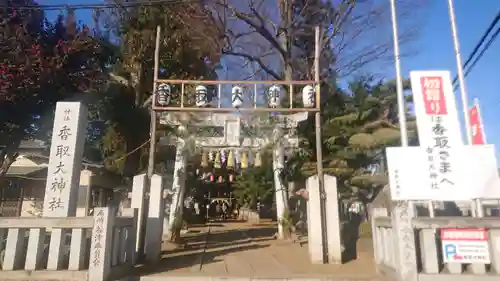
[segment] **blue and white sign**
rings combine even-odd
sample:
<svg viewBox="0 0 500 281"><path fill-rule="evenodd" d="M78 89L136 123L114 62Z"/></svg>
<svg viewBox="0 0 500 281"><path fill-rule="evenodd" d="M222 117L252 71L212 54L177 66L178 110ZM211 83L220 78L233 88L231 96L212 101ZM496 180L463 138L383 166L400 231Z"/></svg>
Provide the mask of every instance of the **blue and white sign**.
<svg viewBox="0 0 500 281"><path fill-rule="evenodd" d="M449 261L450 260L462 259L457 255L457 246L454 244L444 244L444 251L445 259Z"/></svg>
<svg viewBox="0 0 500 281"><path fill-rule="evenodd" d="M490 259L487 230L482 229L442 229L441 232L443 255L443 261L446 263L456 263L465 264L474 263L487 264L491 263Z"/></svg>

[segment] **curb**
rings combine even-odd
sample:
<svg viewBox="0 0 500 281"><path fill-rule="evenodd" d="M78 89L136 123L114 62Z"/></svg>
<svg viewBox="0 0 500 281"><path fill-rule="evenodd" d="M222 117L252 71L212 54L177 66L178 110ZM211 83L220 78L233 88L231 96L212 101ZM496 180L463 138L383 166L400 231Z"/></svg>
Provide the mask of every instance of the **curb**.
<svg viewBox="0 0 500 281"><path fill-rule="evenodd" d="M277 278L255 277L228 277L194 276L166 276L159 278L152 277L146 278L142 277L141 280L146 281L150 281L157 280L161 281L164 279L170 281L380 281L380 279L374 278L353 278L331 277L305 277Z"/></svg>

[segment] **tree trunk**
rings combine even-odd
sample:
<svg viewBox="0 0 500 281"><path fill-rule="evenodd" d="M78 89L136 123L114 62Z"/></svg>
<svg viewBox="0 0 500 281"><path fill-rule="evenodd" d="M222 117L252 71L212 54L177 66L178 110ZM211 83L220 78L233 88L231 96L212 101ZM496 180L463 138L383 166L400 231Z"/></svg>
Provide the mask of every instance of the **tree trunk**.
<svg viewBox="0 0 500 281"><path fill-rule="evenodd" d="M141 149L134 151L137 147L141 145L144 140L142 139L140 135L132 133L133 134L127 134L126 138L127 148L126 152L128 156L126 157L125 161L124 170L124 174L133 176L139 171L141 170L142 153ZM129 85L131 85L134 91L134 102L136 109L142 107L143 89L143 63L133 63L134 67L129 75L131 76Z"/></svg>
<svg viewBox="0 0 500 281"><path fill-rule="evenodd" d="M280 41L283 49L285 52L283 59L284 75L286 81L290 81L293 80L293 73L291 57L291 51L292 41L291 43L292 33L291 35L293 29L288 26L292 21L292 0L281 0L280 7L280 26L284 28L281 29Z"/></svg>
<svg viewBox="0 0 500 281"><path fill-rule="evenodd" d="M0 178L3 178L9 169L12 164L16 159L18 155L18 151L20 144L24 137L24 131L26 127L24 121L19 127L14 130L6 143L4 148L0 152Z"/></svg>
<svg viewBox="0 0 500 281"><path fill-rule="evenodd" d="M135 97L135 105L138 109L141 105L142 96L143 92L142 90L143 80L143 67L142 63L136 63L135 65L135 69L133 73L131 73L132 83L134 89Z"/></svg>
<svg viewBox="0 0 500 281"><path fill-rule="evenodd" d="M13 162L15 161L18 155L18 153L16 152L19 147L21 140L22 139L19 139L9 144L4 148L0 154L1 163L0 166L0 178L4 177L8 171Z"/></svg>

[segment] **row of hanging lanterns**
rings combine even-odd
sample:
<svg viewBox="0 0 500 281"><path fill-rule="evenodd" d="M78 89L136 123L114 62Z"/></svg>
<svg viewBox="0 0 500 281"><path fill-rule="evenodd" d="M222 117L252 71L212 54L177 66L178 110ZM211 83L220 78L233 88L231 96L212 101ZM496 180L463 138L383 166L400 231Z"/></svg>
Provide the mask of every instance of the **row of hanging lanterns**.
<svg viewBox="0 0 500 281"><path fill-rule="evenodd" d="M156 96L156 103L160 106L166 106L171 103L172 95L171 85L162 83L158 85ZM284 91L283 87L279 85L273 85L267 90L268 106L272 108L279 107L282 95ZM199 84L195 89L195 105L198 107L207 107L211 100L207 87ZM310 108L315 106L315 97L316 95L314 86L310 85L306 85L302 90L302 102L305 107ZM232 95L232 106L235 108L240 108L243 104L243 88L239 86L234 86L231 91Z"/></svg>
<svg viewBox="0 0 500 281"><path fill-rule="evenodd" d="M256 151L253 155L249 155L249 151L218 150L216 151L206 151L202 152L201 159L201 167L205 168L212 164L214 168L219 169L223 167L223 165L227 169L236 169L239 167L244 169L249 167L249 158L253 160L253 167L260 167L262 164L261 153Z"/></svg>
<svg viewBox="0 0 500 281"><path fill-rule="evenodd" d="M233 174L229 174L226 176L221 176L223 175L216 176L214 173L210 172L206 172L202 173L198 168L196 171L196 173L200 178L201 179L206 182L212 182L223 183L227 182L231 183L234 181L235 177Z"/></svg>

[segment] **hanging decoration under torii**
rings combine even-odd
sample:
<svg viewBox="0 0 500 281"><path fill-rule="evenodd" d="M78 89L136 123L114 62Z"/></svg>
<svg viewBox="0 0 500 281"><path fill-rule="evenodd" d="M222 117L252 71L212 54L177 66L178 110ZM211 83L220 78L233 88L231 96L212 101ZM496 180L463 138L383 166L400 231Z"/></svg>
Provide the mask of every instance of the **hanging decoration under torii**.
<svg viewBox="0 0 500 281"><path fill-rule="evenodd" d="M201 160L201 165L199 165L203 168L204 168L208 167L209 163L208 165L209 160L209 156L207 151L203 151L202 153Z"/></svg>
<svg viewBox="0 0 500 281"><path fill-rule="evenodd" d="M234 169L235 165L234 153L231 149L228 153L226 165L227 169Z"/></svg>
<svg viewBox="0 0 500 281"><path fill-rule="evenodd" d="M237 169L238 168L245 169L252 166L255 167L262 167L262 156L261 152L253 150L227 149L221 149L219 150L205 150L201 152L200 167L205 168L212 167L216 169L220 169L225 168L229 170Z"/></svg>
<svg viewBox="0 0 500 281"><path fill-rule="evenodd" d="M242 169L244 169L248 168L248 164L247 153L246 151L241 151L241 161L240 165Z"/></svg>
<svg viewBox="0 0 500 281"><path fill-rule="evenodd" d="M219 169L221 168L221 152L219 151L217 151L215 155L214 164L214 168Z"/></svg>

